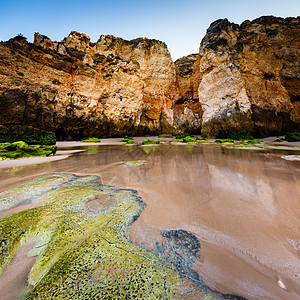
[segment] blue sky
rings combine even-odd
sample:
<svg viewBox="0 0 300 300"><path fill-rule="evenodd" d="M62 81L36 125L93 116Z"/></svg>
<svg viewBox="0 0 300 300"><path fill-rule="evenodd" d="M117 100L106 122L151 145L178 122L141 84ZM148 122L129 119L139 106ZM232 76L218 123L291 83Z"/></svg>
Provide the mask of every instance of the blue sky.
<svg viewBox="0 0 300 300"><path fill-rule="evenodd" d="M222 1L218 0L207 1L197 0L174 1L166 0L138 0L122 1L116 0L106 1L98 0L73 1L53 0L49 1L15 0L0 0L0 40L4 41L20 33L27 37L32 42L34 31L49 36L53 40L61 40L73 30L85 33L90 36L92 41L96 41L101 34L112 34L127 39L142 37L154 38L166 42L174 60L185 55L198 52L200 43L210 23L219 18L227 18L234 23L240 23L247 19L251 20L264 15L273 15L283 17L300 15L300 0L253 0L249 1L237 0Z"/></svg>

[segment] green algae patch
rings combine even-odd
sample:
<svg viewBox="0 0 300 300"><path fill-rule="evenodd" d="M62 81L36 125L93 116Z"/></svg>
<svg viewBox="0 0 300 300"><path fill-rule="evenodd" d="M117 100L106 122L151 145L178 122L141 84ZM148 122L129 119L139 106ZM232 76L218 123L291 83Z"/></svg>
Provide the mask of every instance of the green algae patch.
<svg viewBox="0 0 300 300"><path fill-rule="evenodd" d="M20 204L31 202L37 206L8 216L0 220L0 273L4 270L13 259L19 246L30 243L35 245L27 252L27 256L36 256L37 258L27 278L26 295L21 296L26 299L183 299L179 289L188 282L194 287L193 295L205 299L222 299L224 295L207 287L193 268L200 256L200 241L191 233L179 229L161 232L163 241L154 251L131 242L125 234L134 221L138 219L145 206L135 191L116 188L98 183L98 176L77 176L73 174L54 173L42 176L0 194L0 210L8 209Z"/></svg>
<svg viewBox="0 0 300 300"><path fill-rule="evenodd" d="M181 143L182 141L182 139L176 139L178 138L174 139L171 141L169 142L172 143Z"/></svg>
<svg viewBox="0 0 300 300"><path fill-rule="evenodd" d="M8 216L0 221L1 235L1 270L3 271L13 258L19 245L25 243L34 243L34 247L26 254L38 256L29 274L28 283L33 289L26 295L26 299L38 298L43 299L64 298L68 299L99 298L109 299L124 298L172 298L174 294L174 288L183 281L176 269L163 265L156 254L142 247L132 244L125 235L126 231L129 227L138 217L145 205L133 190L117 190L112 187L103 185L95 181L98 177L92 176L79 177L71 174L52 174L43 176L8 191L0 194L0 208L2 203L14 205L31 200L43 205ZM110 198L110 205L100 209L95 208L91 210L87 205L90 201L99 201L99 207L103 198ZM30 191L31 185L34 191Z"/></svg>
<svg viewBox="0 0 300 300"><path fill-rule="evenodd" d="M125 164L131 166L138 166L142 165L146 163L146 161L140 160L136 161L128 161L123 164Z"/></svg>
<svg viewBox="0 0 300 300"><path fill-rule="evenodd" d="M285 135L285 140L289 142L299 142L300 140L300 132L290 132Z"/></svg>
<svg viewBox="0 0 300 300"><path fill-rule="evenodd" d="M176 135L176 139L182 139L188 136L190 136L190 134L183 132L178 133Z"/></svg>
<svg viewBox="0 0 300 300"><path fill-rule="evenodd" d="M184 143L194 143L195 141L191 136L187 136L183 138L182 141Z"/></svg>
<svg viewBox="0 0 300 300"><path fill-rule="evenodd" d="M207 140L205 138L201 136L197 136L196 141L202 141Z"/></svg>
<svg viewBox="0 0 300 300"><path fill-rule="evenodd" d="M94 138L96 137L92 138L88 138L80 141L81 142L96 143L97 141L97 143L101 142L99 138Z"/></svg>
<svg viewBox="0 0 300 300"><path fill-rule="evenodd" d="M227 143L234 143L234 140L232 139L216 139L214 143L220 144Z"/></svg>
<svg viewBox="0 0 300 300"><path fill-rule="evenodd" d="M153 145L158 144L161 142L156 140L154 140L146 139L142 141L142 145Z"/></svg>
<svg viewBox="0 0 300 300"><path fill-rule="evenodd" d="M0 143L0 159L14 159L27 157L42 156L47 156L56 154L57 146L53 145L29 145L26 143L22 141L16 141L18 142L8 143Z"/></svg>
<svg viewBox="0 0 300 300"><path fill-rule="evenodd" d="M127 137L123 138L120 142L126 142L124 143L131 145L129 144L134 144L132 145L136 144L133 140L133 138Z"/></svg>

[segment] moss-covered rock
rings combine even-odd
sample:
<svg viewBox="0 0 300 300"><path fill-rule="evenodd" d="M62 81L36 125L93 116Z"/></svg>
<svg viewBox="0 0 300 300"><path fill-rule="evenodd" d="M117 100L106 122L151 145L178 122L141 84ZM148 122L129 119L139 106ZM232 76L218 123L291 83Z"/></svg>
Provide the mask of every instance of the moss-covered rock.
<svg viewBox="0 0 300 300"><path fill-rule="evenodd" d="M176 139L182 139L188 136L191 136L189 134L184 132L179 132L181 133L176 134Z"/></svg>
<svg viewBox="0 0 300 300"><path fill-rule="evenodd" d="M232 139L217 139L216 138L215 143L221 143L219 144L224 143L234 143L234 140Z"/></svg>
<svg viewBox="0 0 300 300"><path fill-rule="evenodd" d="M195 141L191 136L187 136L183 138L182 141L184 143L194 143Z"/></svg>
<svg viewBox="0 0 300 300"><path fill-rule="evenodd" d="M53 155L55 154L57 150L57 146L55 145L29 145L26 143L22 141L16 141L18 142L10 143L0 143L0 159L14 159L26 157L39 156L46 156Z"/></svg>
<svg viewBox="0 0 300 300"><path fill-rule="evenodd" d="M88 138L80 141L83 142L92 142L90 143L96 142L100 142L100 139L96 138Z"/></svg>
<svg viewBox="0 0 300 300"><path fill-rule="evenodd" d="M205 138L201 136L197 136L196 140L198 141L205 140Z"/></svg>
<svg viewBox="0 0 300 300"><path fill-rule="evenodd" d="M125 142L127 144L136 144L133 140L133 138L127 137L126 137L122 139L121 142Z"/></svg>
<svg viewBox="0 0 300 300"><path fill-rule="evenodd" d="M142 141L142 145L159 144L161 142L156 140L154 140L146 139Z"/></svg>
<svg viewBox="0 0 300 300"><path fill-rule="evenodd" d="M289 142L299 142L300 140L300 132L289 132L291 133L287 133L285 136L285 140Z"/></svg>
<svg viewBox="0 0 300 300"><path fill-rule="evenodd" d="M178 288L188 280L193 285L195 292L201 298L209 298L220 299L226 296L208 288L192 268L199 258L200 243L194 235L183 230L162 231L163 242L157 245L156 250L149 250L143 246L132 244L125 233L131 225L139 216L145 205L133 190L120 190L99 183L97 176L80 176L60 173L45 175L0 194L0 210L7 209L23 203L35 203L39 206L10 215L0 221L0 272L4 270L14 257L17 249L21 244L34 243L33 248L27 252L28 256L38 256L28 276L28 288L24 299L183 299Z"/></svg>

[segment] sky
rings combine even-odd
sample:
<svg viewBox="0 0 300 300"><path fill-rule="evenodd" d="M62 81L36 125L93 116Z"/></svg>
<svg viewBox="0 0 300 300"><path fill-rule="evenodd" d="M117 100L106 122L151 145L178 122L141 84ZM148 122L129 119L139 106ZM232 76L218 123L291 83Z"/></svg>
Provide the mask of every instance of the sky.
<svg viewBox="0 0 300 300"><path fill-rule="evenodd" d="M99 0L72 1L68 0L35 1L29 0L0 0L0 40L5 41L21 33L32 43L34 32L39 32L54 40L60 41L74 30L86 33L93 42L97 41L101 34L112 34L129 40L139 37L159 39L167 44L173 60L189 54L198 52L200 43L205 34L206 30L214 20L226 18L233 22L239 24L246 20L252 20L264 15L272 15L280 17L300 16L300 0L229 0L225 1L217 0L187 0L183 1L175 0L132 0L128 1L114 0L107 1Z"/></svg>

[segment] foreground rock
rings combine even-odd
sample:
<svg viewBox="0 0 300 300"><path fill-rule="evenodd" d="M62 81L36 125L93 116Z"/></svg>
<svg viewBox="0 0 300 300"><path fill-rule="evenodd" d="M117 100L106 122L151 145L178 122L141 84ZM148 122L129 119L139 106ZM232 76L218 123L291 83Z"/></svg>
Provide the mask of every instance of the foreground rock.
<svg viewBox="0 0 300 300"><path fill-rule="evenodd" d="M207 287L192 268L199 258L200 243L194 235L183 230L162 231L162 244L157 243L157 249L153 250L131 243L126 235L126 231L139 216L145 205L133 190L119 190L100 184L97 176L78 176L70 174L55 173L40 177L0 194L0 210L8 210L22 203L31 203L33 207L6 217L0 221L0 237L2 241L0 245L0 272L9 267L20 245L34 245L27 255L37 257L28 275L27 286L21 296L27 299L54 299L58 297L68 299L89 299L93 298L120 299L182 299L187 291L191 297L199 299L240 299L232 295L224 295Z"/></svg>

